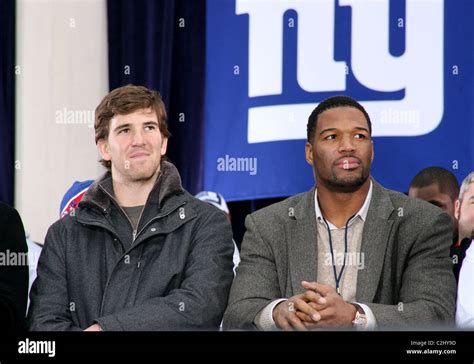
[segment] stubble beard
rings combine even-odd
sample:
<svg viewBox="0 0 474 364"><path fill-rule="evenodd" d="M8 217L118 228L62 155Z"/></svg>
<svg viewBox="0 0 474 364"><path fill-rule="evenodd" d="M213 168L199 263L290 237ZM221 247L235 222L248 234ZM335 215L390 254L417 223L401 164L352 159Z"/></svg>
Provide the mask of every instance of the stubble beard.
<svg viewBox="0 0 474 364"><path fill-rule="evenodd" d="M145 184L149 182L154 179L156 180L157 177L159 172L160 167L160 163L156 168L152 168L145 170L141 170L140 166L137 170L133 170L131 169L125 174L126 176L127 183L134 184Z"/></svg>
<svg viewBox="0 0 474 364"><path fill-rule="evenodd" d="M338 177L334 172L329 179L325 179L325 183L327 187L335 191L339 192L348 193L352 193L359 189L367 180L370 174L369 175L368 171L363 170L359 176L343 177Z"/></svg>

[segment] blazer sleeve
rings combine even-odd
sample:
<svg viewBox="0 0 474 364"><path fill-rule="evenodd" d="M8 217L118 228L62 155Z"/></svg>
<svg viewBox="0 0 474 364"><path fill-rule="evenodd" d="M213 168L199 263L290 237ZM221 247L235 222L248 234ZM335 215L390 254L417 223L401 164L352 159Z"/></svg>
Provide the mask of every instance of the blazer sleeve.
<svg viewBox="0 0 474 364"><path fill-rule="evenodd" d="M25 319L27 302L29 273L27 259L27 245L23 225L17 210L10 208L5 208L0 206L1 221L0 232L0 254L3 254L0 263L0 332L11 332L23 329L25 328Z"/></svg>
<svg viewBox="0 0 474 364"><path fill-rule="evenodd" d="M241 261L237 269L236 275L231 290L228 307L224 315L223 328L227 330L257 330L254 321L258 313L267 305L276 299L282 298L282 293L280 289L276 265L273 252L271 248L261 235L255 223L253 215L248 215L245 222L246 230L242 244L241 251Z"/></svg>
<svg viewBox="0 0 474 364"><path fill-rule="evenodd" d="M371 309L377 319L377 328L415 327L420 328L424 327L430 328L449 325L453 325L455 310L456 284L452 268L452 263L449 253L449 248L452 242L452 223L450 218L445 212L434 215L429 213L422 226L417 227L417 237L408 255L402 275L398 304L390 305L362 302Z"/></svg>

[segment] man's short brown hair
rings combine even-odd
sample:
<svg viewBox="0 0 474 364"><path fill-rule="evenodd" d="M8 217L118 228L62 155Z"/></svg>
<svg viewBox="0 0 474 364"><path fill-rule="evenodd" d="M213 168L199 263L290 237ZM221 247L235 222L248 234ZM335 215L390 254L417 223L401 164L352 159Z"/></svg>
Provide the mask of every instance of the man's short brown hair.
<svg viewBox="0 0 474 364"><path fill-rule="evenodd" d="M95 110L95 125L94 123L96 145L99 140L103 139L107 140L109 133L110 121L116 115L126 115L141 109L151 109L155 111L158 119L159 127L161 133L164 138L169 138L170 134L167 125L167 116L164 103L159 92L147 88L143 86L128 85L115 89L107 94ZM100 162L103 166L110 170L112 162L101 159Z"/></svg>

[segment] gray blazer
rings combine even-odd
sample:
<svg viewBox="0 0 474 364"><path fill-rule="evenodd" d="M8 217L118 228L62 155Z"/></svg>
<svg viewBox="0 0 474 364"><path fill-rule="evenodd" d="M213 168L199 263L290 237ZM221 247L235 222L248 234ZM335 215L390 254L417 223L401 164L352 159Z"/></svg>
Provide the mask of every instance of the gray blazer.
<svg viewBox="0 0 474 364"><path fill-rule="evenodd" d="M368 305L376 317L378 328L432 327L452 323L454 317L456 286L449 253L452 237L452 222L449 216L440 209L423 201L409 198L401 193L384 188L373 180L373 192L363 232L361 251L365 256L365 268L358 271L356 301ZM294 196L249 215L245 221L247 230L242 244L241 259L232 287L228 305L224 317L224 329L255 330L254 319L263 308L275 299L288 297L305 292L300 284L302 280L317 281L317 258L316 221L313 190Z"/></svg>

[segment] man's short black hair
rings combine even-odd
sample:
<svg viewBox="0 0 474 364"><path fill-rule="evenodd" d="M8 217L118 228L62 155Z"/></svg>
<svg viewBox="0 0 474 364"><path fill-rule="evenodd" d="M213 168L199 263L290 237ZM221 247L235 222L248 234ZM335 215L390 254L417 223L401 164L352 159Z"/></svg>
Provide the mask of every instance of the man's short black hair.
<svg viewBox="0 0 474 364"><path fill-rule="evenodd" d="M352 107L357 109L361 111L364 115L367 121L370 135L372 133L372 129L371 122L370 118L364 107L351 97L347 96L340 95L331 97L324 100L315 108L311 114L308 119L307 130L307 139L309 143L312 143L317 122L318 116L323 112L329 109L340 107Z"/></svg>
<svg viewBox="0 0 474 364"><path fill-rule="evenodd" d="M410 184L410 188L421 188L429 186L433 184L437 184L439 189L441 193L449 195L453 201L458 197L459 193L459 183L457 179L454 174L443 168L434 166L426 168L421 171L415 176Z"/></svg>

